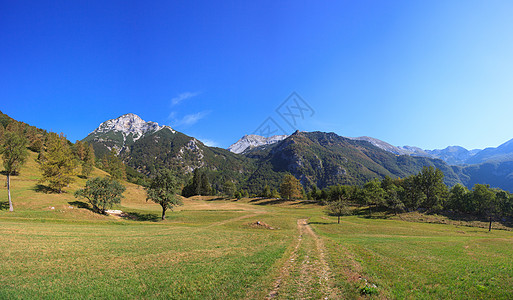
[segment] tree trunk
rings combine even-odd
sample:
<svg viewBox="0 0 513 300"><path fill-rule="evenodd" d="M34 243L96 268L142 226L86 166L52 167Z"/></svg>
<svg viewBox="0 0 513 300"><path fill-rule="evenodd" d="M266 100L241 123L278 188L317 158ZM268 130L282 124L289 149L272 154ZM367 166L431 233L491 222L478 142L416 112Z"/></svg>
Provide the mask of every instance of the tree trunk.
<svg viewBox="0 0 513 300"><path fill-rule="evenodd" d="M489 233L491 231L492 225L492 217L490 217L489 220Z"/></svg>
<svg viewBox="0 0 513 300"><path fill-rule="evenodd" d="M11 212L13 212L13 207L11 198L10 187L10 175L11 174L7 173L7 184L8 194L9 210Z"/></svg>
<svg viewBox="0 0 513 300"><path fill-rule="evenodd" d="M164 220L165 220L165 218L166 208L164 207L162 207L162 215L161 219Z"/></svg>

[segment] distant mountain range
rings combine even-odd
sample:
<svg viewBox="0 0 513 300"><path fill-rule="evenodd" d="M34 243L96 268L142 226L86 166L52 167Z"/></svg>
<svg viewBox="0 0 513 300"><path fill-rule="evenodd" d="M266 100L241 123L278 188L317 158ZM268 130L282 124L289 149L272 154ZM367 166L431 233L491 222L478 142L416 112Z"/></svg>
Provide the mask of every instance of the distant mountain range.
<svg viewBox="0 0 513 300"><path fill-rule="evenodd" d="M484 163L489 162L501 162L513 160L513 139L496 148L487 148L483 150L478 149L468 150L460 146L450 146L444 149L426 150L412 146L394 146L388 143L378 139L366 136L360 137L345 137L352 140L366 141L379 148L388 152L398 155L404 155L417 156L440 159L451 165L467 165ZM278 142L288 137L287 135L273 136L268 138L256 135L246 135L227 149L235 153L242 153L246 150L265 145L270 145Z"/></svg>
<svg viewBox="0 0 513 300"><path fill-rule="evenodd" d="M201 141L174 130L168 126L161 126L153 122L147 122L134 114L127 114L117 118L104 122L83 140L92 144L98 157L114 148L126 164L144 175L151 175L163 168L172 168L178 170L185 176L200 167L217 176L211 176L215 185L222 185L225 180L232 180L238 182L240 186L256 194L266 183L276 189L284 174L290 173L299 178L306 188L314 185L320 188L335 184L361 184L373 178L381 178L385 176L402 177L419 172L423 166L436 166L444 172L446 183L450 185L462 183L470 187L476 183L483 183L513 191L513 140L498 147L481 150L470 150L457 146L452 146L439 150L424 150L417 147L402 146L398 147L371 137L347 138L334 133L314 132L296 132L289 136L285 135L266 137L255 135L246 135L227 149L206 146Z"/></svg>

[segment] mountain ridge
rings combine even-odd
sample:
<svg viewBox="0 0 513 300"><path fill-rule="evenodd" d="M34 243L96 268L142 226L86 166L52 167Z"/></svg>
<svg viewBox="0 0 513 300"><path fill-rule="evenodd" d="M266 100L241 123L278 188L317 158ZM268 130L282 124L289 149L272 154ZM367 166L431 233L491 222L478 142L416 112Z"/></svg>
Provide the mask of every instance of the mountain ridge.
<svg viewBox="0 0 513 300"><path fill-rule="evenodd" d="M289 136L275 136L267 138L251 135L246 135L227 149L208 147L195 138L176 131L168 126L161 126L154 122L146 122L133 114L126 114L121 117L104 122L83 140L92 143L99 158L102 151L109 151L114 148L127 165L141 173L150 176L162 168L177 169L185 179L195 168L203 168L212 178L214 184L219 187L227 180L238 182L240 187L257 194L266 183L276 189L284 174L290 173L297 177L308 188L315 186L322 188L335 184L356 184L360 185L373 178L394 177L404 177L419 172L423 166L434 166L441 169L446 175L446 184L451 185L462 183L469 185L474 182L486 183L488 178L500 188L509 187L508 180L503 180L511 177L510 164L492 165L473 165L469 167L460 163L468 157L478 152L457 146L452 146L439 150L425 150L415 147L397 147L380 140L369 137L348 138L332 133L297 131ZM461 165L451 166L446 162L452 159Z"/></svg>

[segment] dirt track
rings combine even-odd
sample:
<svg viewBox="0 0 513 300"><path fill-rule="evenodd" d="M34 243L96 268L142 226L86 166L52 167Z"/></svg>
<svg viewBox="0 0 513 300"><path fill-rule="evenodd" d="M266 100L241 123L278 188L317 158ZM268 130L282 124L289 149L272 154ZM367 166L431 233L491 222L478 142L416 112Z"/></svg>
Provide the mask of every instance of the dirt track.
<svg viewBox="0 0 513 300"><path fill-rule="evenodd" d="M267 299L279 299L283 298L306 299L336 299L338 294L331 284L331 274L329 266L326 259L326 251L322 239L314 232L309 224L307 219L300 219L297 221L298 231L298 237L295 242L296 243L292 252L282 267L279 275L272 289L268 295Z"/></svg>

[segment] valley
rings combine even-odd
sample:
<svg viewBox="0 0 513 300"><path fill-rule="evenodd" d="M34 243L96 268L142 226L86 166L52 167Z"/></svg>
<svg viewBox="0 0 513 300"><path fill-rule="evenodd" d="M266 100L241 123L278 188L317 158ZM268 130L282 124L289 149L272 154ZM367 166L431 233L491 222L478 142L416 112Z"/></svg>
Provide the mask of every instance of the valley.
<svg viewBox="0 0 513 300"><path fill-rule="evenodd" d="M193 299L355 299L363 297L396 299L407 298L512 298L513 268L510 258L513 253L513 233L508 230L495 230L457 225L433 224L403 221L400 216L376 214L372 219L363 215L345 216L338 225L337 218L326 215L322 206L312 202L254 198L234 199L195 196L184 200L184 205L169 213L166 221L158 221L160 212L159 205L145 201L144 192L140 187L126 182L125 198L115 208L127 213L129 217L122 218L93 213L88 207L70 194L84 183L80 177L65 194L49 194L37 189L38 176L33 153L27 164L13 180L14 213L0 209L0 298L154 298ZM95 169L94 176L104 175L103 171ZM3 184L0 193L7 193Z"/></svg>

